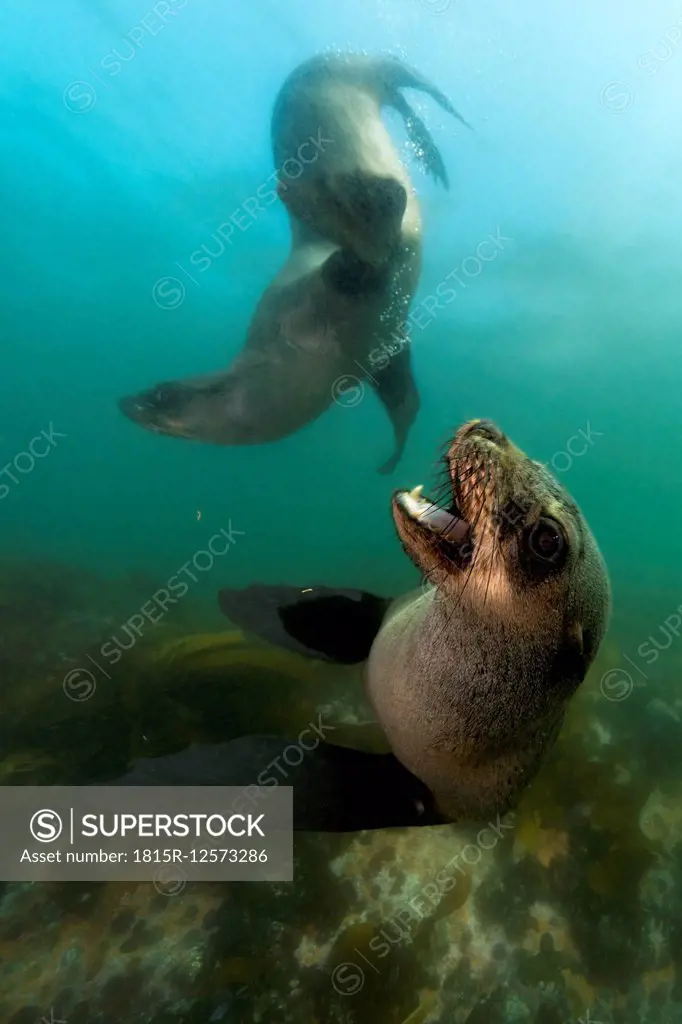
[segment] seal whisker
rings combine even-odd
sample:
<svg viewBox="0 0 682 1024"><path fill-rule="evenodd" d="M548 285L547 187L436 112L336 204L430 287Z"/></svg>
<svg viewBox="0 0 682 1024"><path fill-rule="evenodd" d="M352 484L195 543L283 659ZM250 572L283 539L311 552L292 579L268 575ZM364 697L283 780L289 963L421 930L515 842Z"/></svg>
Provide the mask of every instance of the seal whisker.
<svg viewBox="0 0 682 1024"><path fill-rule="evenodd" d="M480 548L475 550L463 584L458 597L454 604L453 608L437 638L438 639L447 633L453 618L463 598L467 586L477 565ZM489 470L485 481L478 511L472 524L472 535L478 523L485 506L485 489L489 481ZM446 556L451 563L455 564L447 555Z"/></svg>
<svg viewBox="0 0 682 1024"><path fill-rule="evenodd" d="M458 603L460 602L462 598L467 585L472 576L473 572L477 565L481 549L478 545L475 550L464 582L461 588ZM489 481L489 470L485 480L478 510L471 526L471 532L473 536L478 525L480 518L485 507L485 490Z"/></svg>
<svg viewBox="0 0 682 1024"><path fill-rule="evenodd" d="M500 522L498 521L496 525L493 541L493 548L489 563L488 573L483 603L484 607L487 603L489 588L492 575L492 571L497 559L496 555L501 554L501 547L499 542ZM495 507L499 505L498 492L496 488L495 495Z"/></svg>
<svg viewBox="0 0 682 1024"><path fill-rule="evenodd" d="M455 495L455 499L458 503L461 502L465 502L469 497L476 489L478 485L476 479L474 481L466 492L460 495Z"/></svg>
<svg viewBox="0 0 682 1024"><path fill-rule="evenodd" d="M439 504L449 507L452 503L453 493L452 471L450 465L446 463L441 470L438 476L434 489L436 500Z"/></svg>

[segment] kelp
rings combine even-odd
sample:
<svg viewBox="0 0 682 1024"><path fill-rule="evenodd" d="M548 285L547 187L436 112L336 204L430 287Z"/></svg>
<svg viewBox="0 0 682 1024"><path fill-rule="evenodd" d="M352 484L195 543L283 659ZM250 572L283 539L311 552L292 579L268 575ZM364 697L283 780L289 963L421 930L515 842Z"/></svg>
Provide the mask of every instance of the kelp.
<svg viewBox="0 0 682 1024"><path fill-rule="evenodd" d="M319 679L324 665L287 651L272 647L251 646L241 631L228 633L192 635L171 641L159 649L151 650L149 657L150 664L158 669L173 673L190 674L198 676L203 673L226 672L244 668L255 668L274 675L285 676L299 682L313 682Z"/></svg>
<svg viewBox="0 0 682 1024"><path fill-rule="evenodd" d="M428 1019L435 1010L438 1000L438 993L430 989L424 989L419 994L419 1003L416 1009L404 1020L403 1024L423 1024Z"/></svg>
<svg viewBox="0 0 682 1024"><path fill-rule="evenodd" d="M41 784L39 780L48 777L50 772L54 771L56 764L55 758L48 756L42 752L26 750L9 755L0 761L0 785L30 784Z"/></svg>

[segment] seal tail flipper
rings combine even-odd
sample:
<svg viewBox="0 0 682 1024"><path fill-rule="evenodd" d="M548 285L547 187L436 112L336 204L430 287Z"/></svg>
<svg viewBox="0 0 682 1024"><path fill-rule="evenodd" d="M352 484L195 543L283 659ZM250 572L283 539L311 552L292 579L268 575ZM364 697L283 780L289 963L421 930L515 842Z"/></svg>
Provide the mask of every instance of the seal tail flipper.
<svg viewBox="0 0 682 1024"><path fill-rule="evenodd" d="M163 757L137 761L126 775L110 784L124 786L256 786L260 777L282 760L286 749L299 748L304 756L297 764L287 757L284 785L293 787L294 830L299 831L345 832L396 827L423 826L443 823L428 789L391 754L370 753L332 744L313 735L319 729L311 726L300 734L299 742L275 736L252 735L214 746L194 745L178 753ZM267 808L267 793L262 807L256 800L248 808L257 811Z"/></svg>
<svg viewBox="0 0 682 1024"><path fill-rule="evenodd" d="M384 60L381 67L381 77L386 87L392 92L402 88L410 88L427 93L446 111L457 119L468 128L473 131L474 129L452 105L448 99L443 93L418 71L404 64L396 58ZM394 97L390 94L386 99L386 103L394 103Z"/></svg>
<svg viewBox="0 0 682 1024"><path fill-rule="evenodd" d="M306 656L343 664L357 664L366 660L391 601L362 591L349 589L334 589L318 586L303 588L298 587L256 584L241 590L226 588L219 591L218 602L221 610L233 624L271 643Z"/></svg>
<svg viewBox="0 0 682 1024"><path fill-rule="evenodd" d="M447 190L449 186L448 175L441 155L426 125L410 106L400 93L396 93L390 103L400 114L404 120L409 140L416 155L428 173Z"/></svg>
<svg viewBox="0 0 682 1024"><path fill-rule="evenodd" d="M384 475L392 473L402 457L409 433L420 408L419 395L412 371L410 350L407 346L391 357L384 368L375 370L376 376L372 378L372 385L378 397L386 409L393 427L395 438L395 451L389 460L379 468L378 472Z"/></svg>

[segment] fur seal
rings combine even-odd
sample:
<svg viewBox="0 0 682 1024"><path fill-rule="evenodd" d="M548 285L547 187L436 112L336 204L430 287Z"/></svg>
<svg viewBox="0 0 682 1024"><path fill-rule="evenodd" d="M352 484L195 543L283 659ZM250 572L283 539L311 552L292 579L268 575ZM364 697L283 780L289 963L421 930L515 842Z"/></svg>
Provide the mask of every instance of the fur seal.
<svg viewBox="0 0 682 1024"><path fill-rule="evenodd" d="M321 415L333 401L337 384L345 378L368 379L391 419L395 437L395 453L378 471L388 473L396 467L420 405L412 372L409 345L405 344L383 367L367 367L371 350L390 351L401 334L421 272L421 216L410 178L380 117L380 104L390 102L404 113L412 137L420 141L419 155L438 180L447 183L443 161L427 130L396 90L402 84L424 89L451 110L447 99L415 72L387 59L322 57L305 63L288 78L275 104L273 119L273 150L278 167L285 169L295 141L302 156L303 140L319 133L321 122L333 143L324 147L301 181L280 178L280 193L287 206L292 236L290 257L262 295L251 321L244 347L226 371L162 384L119 400L119 408L129 419L154 432L216 444L239 445L271 443L295 432ZM338 196L345 197L335 216L328 215ZM319 197L323 182L327 183L324 201ZM317 118L313 135L304 135Z"/></svg>
<svg viewBox="0 0 682 1024"><path fill-rule="evenodd" d="M460 427L446 452L444 491L431 503L416 489L393 494L393 520L406 553L428 580L428 586L395 602L362 592L314 587L251 586L245 590L222 590L218 602L231 621L273 642L314 657L366 663L366 688L392 753L369 753L322 742L289 771L287 785L293 785L296 829L336 831L481 820L510 810L540 767L561 726L566 707L594 659L607 626L611 600L608 574L595 540L579 508L547 468L524 454L492 422L474 419ZM195 747L166 759L140 762L122 782L132 784L207 783L262 785L268 758L281 756L289 741L270 736L250 736L213 748Z"/></svg>
<svg viewBox="0 0 682 1024"><path fill-rule="evenodd" d="M376 266L387 262L405 234L420 230L418 211L408 173L381 115L383 107L394 108L403 119L413 151L428 173L447 190L449 183L445 164L425 124L408 104L400 90L408 87L428 94L448 113L470 128L443 93L418 72L394 57L330 53L313 57L299 65L284 82L273 108L271 130L273 151L278 174L278 193L291 214L322 236L355 253L363 262ZM409 198L404 217L395 208L396 182L404 188ZM322 137L326 143L307 160L303 153L309 138Z"/></svg>

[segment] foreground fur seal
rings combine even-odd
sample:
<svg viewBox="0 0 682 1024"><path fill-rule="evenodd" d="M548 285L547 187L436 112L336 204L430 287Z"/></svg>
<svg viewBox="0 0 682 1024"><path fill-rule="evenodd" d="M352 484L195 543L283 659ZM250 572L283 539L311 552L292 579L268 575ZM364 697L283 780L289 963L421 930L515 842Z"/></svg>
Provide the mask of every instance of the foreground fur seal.
<svg viewBox="0 0 682 1024"><path fill-rule="evenodd" d="M444 164L427 130L397 92L397 86L408 84L427 90L451 111L448 101L416 73L394 61L361 57L316 58L295 71L281 91L273 116L273 150L280 173L280 193L287 205L292 235L290 258L262 295L253 316L244 348L227 371L201 377L162 383L142 393L120 399L120 410L136 423L158 433L223 445L264 444L286 437L320 416L337 397L342 405L348 378L369 379L390 417L395 435L395 451L379 471L391 472L399 460L420 404L407 343L380 370L368 357L373 350L392 351L401 335L421 270L421 216L410 178L380 117L382 103L390 102L404 113L421 145L420 156L438 179L446 183ZM322 123L327 141L300 181L284 178L293 146L302 158L305 140L319 136Z"/></svg>
<svg viewBox="0 0 682 1024"><path fill-rule="evenodd" d="M606 568L591 532L577 506L546 468L524 454L492 423L471 420L457 431L446 455L446 502L428 502L419 488L394 494L392 514L405 551L430 581L428 587L395 603L357 591L255 586L243 591L222 590L219 603L233 622L267 639L312 656L359 662L368 657L366 679L368 693L393 753L372 754L321 742L288 771L287 785L294 786L294 820L297 829L339 831L484 819L510 810L539 768L560 729L567 703L583 680L605 633L610 607L610 588ZM241 785L261 782L271 760L282 755L288 740L253 735L213 748L196 747L170 758L139 763L124 784L214 783Z"/></svg>

